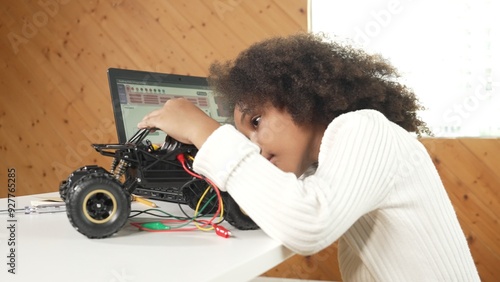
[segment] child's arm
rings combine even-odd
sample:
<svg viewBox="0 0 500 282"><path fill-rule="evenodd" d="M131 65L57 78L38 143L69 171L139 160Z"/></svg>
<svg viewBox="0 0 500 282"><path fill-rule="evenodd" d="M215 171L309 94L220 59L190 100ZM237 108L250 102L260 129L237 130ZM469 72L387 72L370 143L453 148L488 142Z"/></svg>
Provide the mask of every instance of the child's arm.
<svg viewBox="0 0 500 282"><path fill-rule="evenodd" d="M259 148L232 127L227 125L218 129L210 136L197 154L194 164L195 170L213 180L223 190L227 190L236 201L267 234L279 240L290 249L304 255L315 253L334 242L353 224L363 215L376 208L392 187L396 170L395 143L390 132L392 126L380 113L372 111L360 111L343 115L332 122L325 133L320 150L318 169L315 174L300 181L293 173L284 173L259 154Z"/></svg>

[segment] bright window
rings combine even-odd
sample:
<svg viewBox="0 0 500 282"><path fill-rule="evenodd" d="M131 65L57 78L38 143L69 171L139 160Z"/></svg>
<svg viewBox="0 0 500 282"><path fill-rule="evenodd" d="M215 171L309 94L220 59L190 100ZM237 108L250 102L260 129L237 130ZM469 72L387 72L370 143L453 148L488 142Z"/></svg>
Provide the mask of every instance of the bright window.
<svg viewBox="0 0 500 282"><path fill-rule="evenodd" d="M500 0L440 0L436 1L424 0L353 0L349 1L331 0L309 0L309 31L316 33L324 32L333 40L346 41L371 53L379 53L390 61L402 73L402 82L414 90L416 94L427 109L419 113L437 137L469 136L473 137L500 136L500 31L495 15L500 13Z"/></svg>

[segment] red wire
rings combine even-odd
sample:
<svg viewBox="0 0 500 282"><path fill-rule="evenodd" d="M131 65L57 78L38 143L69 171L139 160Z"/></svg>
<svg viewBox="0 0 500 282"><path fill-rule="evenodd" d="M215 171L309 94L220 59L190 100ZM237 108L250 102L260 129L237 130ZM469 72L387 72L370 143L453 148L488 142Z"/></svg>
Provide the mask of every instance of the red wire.
<svg viewBox="0 0 500 282"><path fill-rule="evenodd" d="M189 174L194 177L201 179L203 179L203 177L202 176L197 174L193 172L189 169L188 169L186 165L186 161L184 156L183 154L179 154L177 157L177 158L180 162L183 167L184 170Z"/></svg>
<svg viewBox="0 0 500 282"><path fill-rule="evenodd" d="M209 221L203 220L199 220L197 221L204 224L200 227L204 227L211 224L214 228L219 227L212 223L217 218L221 211L221 204L220 204L222 200L221 196L220 191L214 183L210 180L194 172L187 168L185 156L182 153L176 156L183 168L187 173L196 178L201 179L207 182L212 186L216 193L219 201L218 209L211 219ZM195 227L191 228L187 228L165 229L159 230L147 228L142 226L141 223L136 222L132 222L131 224L141 230L152 232L168 232L191 231L199 229ZM187 220L175 220L171 219L162 221L163 222L184 222ZM224 231L228 232L224 228L220 227L223 231L216 230L217 235L221 236L223 235L218 234ZM223 234L226 236L222 236L227 238L227 234Z"/></svg>
<svg viewBox="0 0 500 282"><path fill-rule="evenodd" d="M209 224L211 224L216 217L220 214L221 210L221 206L220 202L222 201L221 198L220 191L214 183L210 180L198 174L194 173L194 172L187 168L186 163L185 157L183 154L179 154L178 156L177 154L177 159L179 160L183 167L186 172L194 177L201 179L207 182L212 186L216 193L219 200L219 203L218 208L216 212L212 218L210 219ZM207 224L203 225L206 226Z"/></svg>

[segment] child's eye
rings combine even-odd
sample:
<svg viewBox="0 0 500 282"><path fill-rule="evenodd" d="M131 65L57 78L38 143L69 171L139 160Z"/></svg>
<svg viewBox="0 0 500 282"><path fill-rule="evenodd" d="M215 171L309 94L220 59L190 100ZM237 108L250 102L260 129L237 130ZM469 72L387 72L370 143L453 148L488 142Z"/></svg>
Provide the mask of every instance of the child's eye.
<svg viewBox="0 0 500 282"><path fill-rule="evenodd" d="M252 117L251 122L252 126L256 127L254 128L258 127L259 124L261 119L261 116L257 116L253 118Z"/></svg>

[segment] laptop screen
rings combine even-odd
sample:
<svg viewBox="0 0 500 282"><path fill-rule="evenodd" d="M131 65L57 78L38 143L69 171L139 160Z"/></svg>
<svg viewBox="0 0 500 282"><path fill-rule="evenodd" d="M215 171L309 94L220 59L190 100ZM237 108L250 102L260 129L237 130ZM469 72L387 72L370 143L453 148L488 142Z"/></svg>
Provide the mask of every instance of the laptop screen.
<svg viewBox="0 0 500 282"><path fill-rule="evenodd" d="M138 130L137 125L142 119L147 114L154 110L162 107L164 103L170 99L183 97L187 99L197 106L208 115L222 124L226 122L229 115L223 108L217 97L214 97L213 93L209 88L206 78L193 76L142 71L111 68L108 71L108 78L110 86L111 97L118 138L119 143L125 143ZM148 134L148 139L153 143L161 144L165 140L166 134L160 131Z"/></svg>

